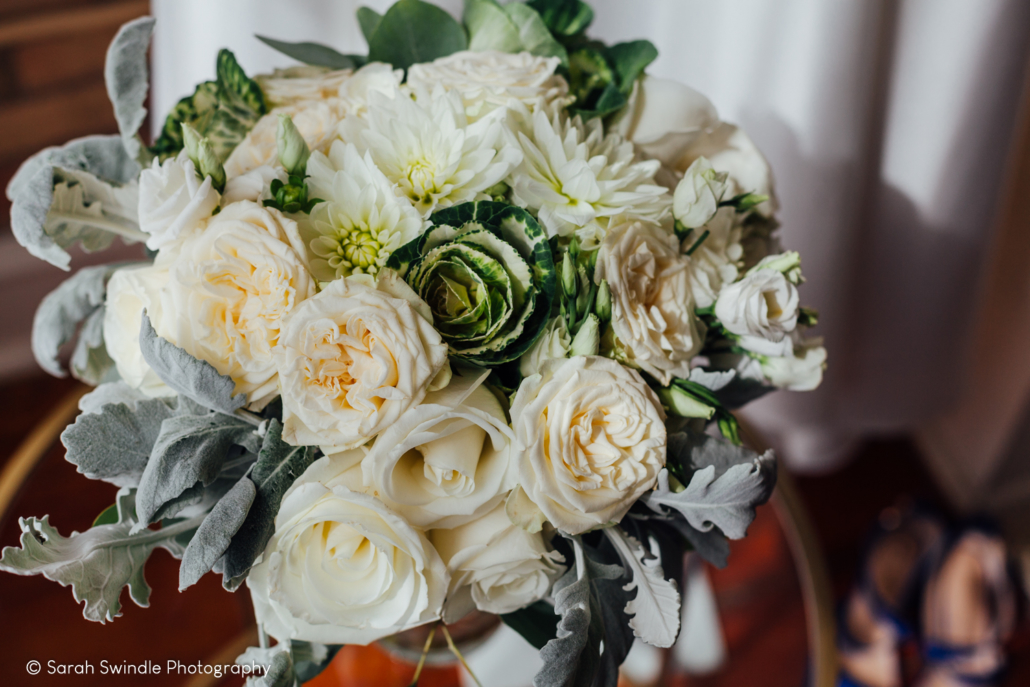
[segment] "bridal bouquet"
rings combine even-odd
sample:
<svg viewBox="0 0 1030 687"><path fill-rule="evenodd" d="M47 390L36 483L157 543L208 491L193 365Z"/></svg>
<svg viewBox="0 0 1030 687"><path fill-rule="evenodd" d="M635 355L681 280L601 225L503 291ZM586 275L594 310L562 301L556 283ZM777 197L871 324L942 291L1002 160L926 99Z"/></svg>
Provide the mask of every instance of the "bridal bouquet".
<svg viewBox="0 0 1030 687"><path fill-rule="evenodd" d="M344 55L324 45L260 39L302 64L250 78L227 49L219 53L214 76L176 104L151 146L141 141L152 18L125 24L109 49L105 73L121 135L82 138L28 159L7 188L16 238L34 255L68 270L71 246L100 251L117 239L144 244L139 261L82 268L42 302L35 319L32 348L44 369L96 385L61 438L79 473L120 486L116 502L85 532L64 536L44 518L22 518L21 547L4 548L0 569L69 584L89 619L103 622L119 615L121 590L146 607L145 560L159 546L181 559L180 589L213 570L230 591L247 582L261 628L279 643L249 652L271 666L263 684L291 684L314 676L342 643L366 644L419 625L456 620L474 609L497 614L542 651L537 685L611 685L634 638L669 647L679 631L683 553L690 548L720 566L775 485L775 459L742 448L733 409L773 389L810 390L819 384L827 353L806 331L817 315L799 304L800 260L777 241L769 166L743 131L720 120L708 99L685 86L644 74L658 53L647 40L607 45L584 35L593 13L581 0L467 1L462 22L421 0L400 0L382 15L363 7L358 14L369 55Z"/></svg>

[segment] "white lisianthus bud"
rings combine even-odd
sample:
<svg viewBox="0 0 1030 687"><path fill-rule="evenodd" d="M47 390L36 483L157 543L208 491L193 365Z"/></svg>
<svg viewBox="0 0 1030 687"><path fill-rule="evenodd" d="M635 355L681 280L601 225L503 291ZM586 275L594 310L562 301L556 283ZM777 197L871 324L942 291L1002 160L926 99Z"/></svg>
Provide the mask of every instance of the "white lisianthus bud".
<svg viewBox="0 0 1030 687"><path fill-rule="evenodd" d="M688 169L675 190L673 202L673 215L685 228L692 229L704 226L714 217L720 203L724 198L727 188L727 172L717 172L706 158L700 157Z"/></svg>
<svg viewBox="0 0 1030 687"><path fill-rule="evenodd" d="M710 419L714 414L716 409L699 400L676 385L672 385L666 388L659 389L657 393L663 404L672 414L686 418L701 418Z"/></svg>
<svg viewBox="0 0 1030 687"><path fill-rule="evenodd" d="M304 176L310 151L304 138L296 127L288 114L280 113L278 117L277 140L278 158L284 169L291 175Z"/></svg>
<svg viewBox="0 0 1030 687"><path fill-rule="evenodd" d="M792 350L792 343L788 335L796 327L799 311L799 297L796 287L781 272L771 269L751 270L742 280L723 287L715 306L715 314L726 330L739 337L741 346L756 353L772 356L789 356Z"/></svg>
<svg viewBox="0 0 1030 687"><path fill-rule="evenodd" d="M793 284L798 285L804 281L801 271L801 264L799 252L793 251L789 251L779 254L771 255L764 258L748 272L750 273L762 270L772 270L780 272Z"/></svg>
<svg viewBox="0 0 1030 687"><path fill-rule="evenodd" d="M544 598L554 582L565 570L561 553L549 550L542 534L528 532L512 524L505 512L504 504L500 504L490 512L462 526L452 529L433 529L428 536L452 574L450 588L444 608L444 620L458 620L475 608L485 612L500 614L516 611Z"/></svg>
<svg viewBox="0 0 1030 687"><path fill-rule="evenodd" d="M572 343L563 317L555 317L545 326L541 335L534 344L520 359L520 372L524 378L538 373L542 365L548 360L567 357Z"/></svg>
<svg viewBox="0 0 1030 687"><path fill-rule="evenodd" d="M760 359L762 373L770 383L779 388L795 391L811 391L818 387L822 380L822 375L826 365L827 353L822 344L822 337L805 339L795 336L796 340L790 355L781 357L765 356Z"/></svg>
<svg viewBox="0 0 1030 687"><path fill-rule="evenodd" d="M600 334L599 321L596 315L589 314L577 333L572 342L570 350L571 355L576 356L589 356L596 355L598 351L600 342Z"/></svg>
<svg viewBox="0 0 1030 687"><path fill-rule="evenodd" d="M188 124L182 123L184 147L189 157L194 164L201 177L211 177L213 187L220 192L224 190L226 182L226 175L223 165L218 159L210 142L206 137L201 137L198 132Z"/></svg>

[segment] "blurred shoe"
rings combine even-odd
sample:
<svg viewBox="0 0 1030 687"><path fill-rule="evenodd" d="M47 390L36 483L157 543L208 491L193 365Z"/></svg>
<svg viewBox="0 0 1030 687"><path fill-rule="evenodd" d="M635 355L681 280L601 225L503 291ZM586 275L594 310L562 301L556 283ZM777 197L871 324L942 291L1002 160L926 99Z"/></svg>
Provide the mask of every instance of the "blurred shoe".
<svg viewBox="0 0 1030 687"><path fill-rule="evenodd" d="M901 687L902 675L899 648L902 643L914 637L923 588L930 573L936 566L944 549L945 529L940 520L931 514L919 512L901 517L891 508L895 521L881 524L868 545L860 569L858 582L841 609L838 625L838 650L840 669L837 687Z"/></svg>
<svg viewBox="0 0 1030 687"><path fill-rule="evenodd" d="M923 607L924 670L918 681L918 687L952 687L987 686L999 684L1006 662L1003 645L1014 629L1017 609L1016 589L1010 574L1005 544L998 533L982 528L965 530L955 541L926 585Z"/></svg>

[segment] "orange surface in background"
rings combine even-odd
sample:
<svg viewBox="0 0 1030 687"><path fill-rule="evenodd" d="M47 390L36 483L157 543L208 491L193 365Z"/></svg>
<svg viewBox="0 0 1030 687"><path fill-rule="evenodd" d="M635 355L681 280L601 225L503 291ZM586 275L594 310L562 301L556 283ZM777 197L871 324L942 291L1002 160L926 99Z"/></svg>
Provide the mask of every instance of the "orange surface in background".
<svg viewBox="0 0 1030 687"><path fill-rule="evenodd" d="M313 680L305 683L306 687L409 687L416 667L409 663L399 661L374 645L365 647L348 645L342 648L328 668L320 675ZM454 666L441 667L425 666L419 679L419 687L461 687L457 670Z"/></svg>

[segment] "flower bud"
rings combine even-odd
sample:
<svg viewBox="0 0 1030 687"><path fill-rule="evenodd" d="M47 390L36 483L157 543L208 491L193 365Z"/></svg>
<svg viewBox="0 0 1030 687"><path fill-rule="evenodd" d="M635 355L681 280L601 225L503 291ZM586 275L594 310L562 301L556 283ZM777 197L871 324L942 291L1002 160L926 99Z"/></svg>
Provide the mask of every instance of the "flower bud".
<svg viewBox="0 0 1030 687"><path fill-rule="evenodd" d="M573 339L570 349L571 356L591 356L596 355L599 349L600 339L600 323L596 315L590 314L583 323Z"/></svg>
<svg viewBox="0 0 1030 687"><path fill-rule="evenodd" d="M188 156L195 166L201 178L210 176L212 180L212 186L220 192L224 191L226 180L226 175L223 165L218 159L208 138L202 136L192 127L186 123L182 123L184 147Z"/></svg>
<svg viewBox="0 0 1030 687"><path fill-rule="evenodd" d="M692 229L703 226L709 222L715 214L727 190L727 173L716 172L709 161L703 157L699 157L687 170L674 192L673 209L674 218L685 228Z"/></svg>
<svg viewBox="0 0 1030 687"><path fill-rule="evenodd" d="M602 279L599 286L595 302L594 312L602 324L611 321L612 309L612 305L611 292L607 280Z"/></svg>
<svg viewBox="0 0 1030 687"><path fill-rule="evenodd" d="M294 175L302 177L306 175L306 166L310 155L310 151L306 142L292 121L289 115L280 113L278 117L277 140L279 161L290 175Z"/></svg>
<svg viewBox="0 0 1030 687"><path fill-rule="evenodd" d="M710 419L714 414L716 409L704 403L678 386L674 385L666 388L659 389L657 393L662 403L671 414L686 418L699 418Z"/></svg>
<svg viewBox="0 0 1030 687"><path fill-rule="evenodd" d="M801 270L800 254L795 251L788 251L783 253L768 256L763 259L748 272L749 274L761 270L766 269L780 272L793 284L798 285L804 281Z"/></svg>
<svg viewBox="0 0 1030 687"><path fill-rule="evenodd" d="M578 280L578 274L570 253L566 252L563 257L561 277L563 291L567 298L574 298L577 292Z"/></svg>

